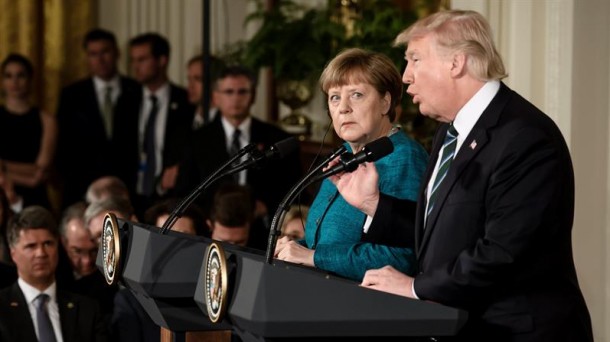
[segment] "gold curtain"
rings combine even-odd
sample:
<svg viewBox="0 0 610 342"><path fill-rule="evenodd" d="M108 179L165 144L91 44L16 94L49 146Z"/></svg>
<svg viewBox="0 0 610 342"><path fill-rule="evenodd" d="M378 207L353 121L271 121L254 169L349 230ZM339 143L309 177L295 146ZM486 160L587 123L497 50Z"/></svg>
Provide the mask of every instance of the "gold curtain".
<svg viewBox="0 0 610 342"><path fill-rule="evenodd" d="M34 66L33 102L50 113L55 113L59 94L62 86L87 75L84 52L81 47L83 35L96 24L96 16L97 0L0 0L0 58L4 59L8 54L13 52L23 54L31 60Z"/></svg>

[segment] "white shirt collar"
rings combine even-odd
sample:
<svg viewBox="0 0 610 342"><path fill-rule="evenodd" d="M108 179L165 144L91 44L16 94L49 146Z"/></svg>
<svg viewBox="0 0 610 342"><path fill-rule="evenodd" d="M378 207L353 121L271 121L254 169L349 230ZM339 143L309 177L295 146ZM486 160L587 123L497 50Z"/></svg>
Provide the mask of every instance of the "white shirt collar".
<svg viewBox="0 0 610 342"><path fill-rule="evenodd" d="M96 93L101 93L102 95L105 91L106 87L111 86L114 92L116 88L116 90L120 90L120 77L118 74L108 81L105 81L100 78L96 76L93 76L93 80L96 91Z"/></svg>
<svg viewBox="0 0 610 342"><path fill-rule="evenodd" d="M151 97L150 96L154 94L157 98L158 102L160 105L168 102L169 101L170 93L170 86L169 82L167 82L164 84L154 92L151 92L148 87L143 87L143 95L146 100L147 100Z"/></svg>
<svg viewBox="0 0 610 342"><path fill-rule="evenodd" d="M240 139L242 143L241 146L244 147L250 140L250 131L252 120L249 115L238 127L234 127L228 120L221 115L221 122L223 126L224 131L227 138L227 143L230 144L234 131L238 128L241 132Z"/></svg>
<svg viewBox="0 0 610 342"><path fill-rule="evenodd" d="M496 95L500 87L500 82L496 80L486 82L479 90L458 112L453 122L453 125L458 133L458 139L456 149L458 151L463 143L482 114Z"/></svg>
<svg viewBox="0 0 610 342"><path fill-rule="evenodd" d="M18 278L18 284L25 297L26 301L28 304L32 303L37 296L42 293L48 294L50 298L50 302L57 302L56 289L56 282L53 282L48 288L43 291L41 291L25 282L22 278Z"/></svg>

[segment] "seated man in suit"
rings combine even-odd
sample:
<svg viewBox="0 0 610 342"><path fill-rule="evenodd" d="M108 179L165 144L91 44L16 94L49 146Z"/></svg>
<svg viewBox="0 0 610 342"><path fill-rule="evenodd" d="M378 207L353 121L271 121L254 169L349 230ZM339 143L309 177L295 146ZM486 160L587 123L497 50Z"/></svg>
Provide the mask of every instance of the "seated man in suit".
<svg viewBox="0 0 610 342"><path fill-rule="evenodd" d="M32 206L25 209L13 218L8 230L8 237L11 256L17 267L19 277L16 283L0 292L0 325L5 338L11 341L107 341L107 331L96 303L84 297L63 291L57 287L55 280L55 270L58 260L58 248L59 236L56 224L50 212L40 206Z"/></svg>
<svg viewBox="0 0 610 342"><path fill-rule="evenodd" d="M192 129L194 107L189 103L187 93L185 89L170 83L167 73L170 55L170 46L168 40L156 33L146 33L135 37L129 42L130 48L131 66L134 76L141 86L139 93L139 119L137 135L139 139L139 166L137 174L137 196L133 201L139 216L158 198L168 195L175 185L178 163L182 157L187 138Z"/></svg>
<svg viewBox="0 0 610 342"><path fill-rule="evenodd" d="M212 122L196 131L188 148L186 157L181 165L178 179L177 190L182 195L187 193L224 163L240 149L253 142L259 150L264 150L291 135L276 127L252 117L250 110L255 97L256 79L250 71L242 67L235 66L224 69L220 74L214 85L214 102L221 113ZM260 222L264 222L268 217L274 213L280 201L301 176L301 170L298 152L294 153L281 160L271 161L261 169L253 168L240 172L233 177L226 177L218 183L230 182L250 186L256 202L256 215ZM200 205L206 213L209 213L213 195L218 186L212 186L202 197Z"/></svg>
<svg viewBox="0 0 610 342"><path fill-rule="evenodd" d="M118 69L119 51L114 33L101 29L93 29L85 35L83 42L87 63L91 76L69 85L62 90L57 112L59 128L58 153L57 159L58 169L64 184L63 201L63 208L82 199L90 183L101 176L114 175L122 179L130 189L135 189L135 171L137 167L137 98L140 89L135 81L119 74Z"/></svg>
<svg viewBox="0 0 610 342"><path fill-rule="evenodd" d="M261 236L264 237L261 231L259 234L250 234L253 221L254 211L254 205L251 193L247 187L229 183L220 187L214 197L213 205L211 211L207 224L210 230L212 239L229 243L241 246L245 246L253 248L265 249L266 239L257 239Z"/></svg>

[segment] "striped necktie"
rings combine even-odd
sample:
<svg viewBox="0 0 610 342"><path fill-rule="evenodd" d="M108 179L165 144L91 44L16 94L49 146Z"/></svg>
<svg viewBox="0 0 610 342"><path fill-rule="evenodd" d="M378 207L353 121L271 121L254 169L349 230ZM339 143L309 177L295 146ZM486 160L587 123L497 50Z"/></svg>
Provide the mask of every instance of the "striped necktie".
<svg viewBox="0 0 610 342"><path fill-rule="evenodd" d="M434 208L435 201L438 195L438 190L442 182L446 176L448 172L450 166L454 158L457 142L458 132L451 123L447 132L443 145L443 150L441 159L436 177L434 181L428 203L428 207L426 215L427 216L431 213Z"/></svg>

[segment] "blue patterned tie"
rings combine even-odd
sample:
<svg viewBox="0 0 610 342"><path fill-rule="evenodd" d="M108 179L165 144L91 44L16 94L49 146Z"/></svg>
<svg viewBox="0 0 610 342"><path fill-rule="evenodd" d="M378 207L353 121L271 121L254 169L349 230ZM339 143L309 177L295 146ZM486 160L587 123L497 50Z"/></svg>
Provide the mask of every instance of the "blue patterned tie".
<svg viewBox="0 0 610 342"><path fill-rule="evenodd" d="M447 132L443 145L443 150L441 159L436 177L434 181L428 203L428 207L426 215L427 216L431 213L434 207L435 201L438 195L438 190L442 182L446 176L452 161L454 157L457 143L457 139L458 133L451 123Z"/></svg>
<svg viewBox="0 0 610 342"><path fill-rule="evenodd" d="M36 316L38 328L38 334L39 342L56 342L56 340L52 324L47 311L46 304L50 298L47 294L41 293L34 299L34 303L36 308Z"/></svg>

